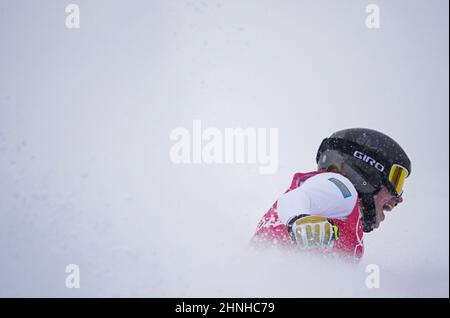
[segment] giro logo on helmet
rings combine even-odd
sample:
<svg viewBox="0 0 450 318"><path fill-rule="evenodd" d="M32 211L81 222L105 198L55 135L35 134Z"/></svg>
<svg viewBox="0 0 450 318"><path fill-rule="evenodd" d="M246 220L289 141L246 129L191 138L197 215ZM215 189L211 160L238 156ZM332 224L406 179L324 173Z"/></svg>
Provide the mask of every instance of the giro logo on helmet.
<svg viewBox="0 0 450 318"><path fill-rule="evenodd" d="M378 162L374 159L366 155L361 152L357 151L355 151L353 155L357 158L363 160L363 161L368 163L372 166L373 166L382 173L384 170L384 166L380 163Z"/></svg>

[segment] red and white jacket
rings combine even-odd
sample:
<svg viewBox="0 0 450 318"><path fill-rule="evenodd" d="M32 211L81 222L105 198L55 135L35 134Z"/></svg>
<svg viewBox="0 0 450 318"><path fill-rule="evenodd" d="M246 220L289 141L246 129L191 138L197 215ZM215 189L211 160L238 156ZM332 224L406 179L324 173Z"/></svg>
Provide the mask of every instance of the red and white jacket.
<svg viewBox="0 0 450 318"><path fill-rule="evenodd" d="M351 182L345 177L340 174L324 171L314 171L307 173L296 173L289 188L273 205L263 217L257 226L257 230L251 241L251 245L258 246L276 245L295 249L296 247L287 230L287 225L290 219L302 214L320 216L325 217L339 228L339 237L333 244L331 249L327 249L325 253L338 253L353 257L357 261L362 257L364 248L361 215L359 208L357 191Z"/></svg>

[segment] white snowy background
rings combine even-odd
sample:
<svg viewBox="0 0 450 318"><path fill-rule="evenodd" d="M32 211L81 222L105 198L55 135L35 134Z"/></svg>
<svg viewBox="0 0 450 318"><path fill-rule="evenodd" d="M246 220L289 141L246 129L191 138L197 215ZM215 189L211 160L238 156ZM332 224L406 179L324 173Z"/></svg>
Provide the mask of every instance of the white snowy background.
<svg viewBox="0 0 450 318"><path fill-rule="evenodd" d="M75 0L81 11L81 29L67 29L65 8L69 1L0 0L0 296L75 297L316 297L416 297L449 297L449 124L448 1L374 1L381 9L381 29L368 29L365 24L367 1L183 0L137 1ZM352 127L367 127L385 132L398 141L412 158L412 176L407 180L403 203L388 214L380 229L365 236L366 252L360 264L325 263L300 256L252 252L247 245L262 215L289 185L294 172L315 170L315 154L322 139L337 130ZM256 164L176 165L170 161L170 132L177 127L191 128L193 119L201 119L203 127L279 128L279 168L276 174L260 175ZM81 267L81 289L67 289L65 267L73 262ZM380 289L367 289L365 284L367 264L377 264L380 269Z"/></svg>

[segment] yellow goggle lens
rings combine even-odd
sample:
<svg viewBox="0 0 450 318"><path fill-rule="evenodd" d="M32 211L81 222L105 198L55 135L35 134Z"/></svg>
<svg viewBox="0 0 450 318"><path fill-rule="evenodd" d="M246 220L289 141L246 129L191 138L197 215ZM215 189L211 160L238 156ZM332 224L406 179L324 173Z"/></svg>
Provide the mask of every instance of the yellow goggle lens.
<svg viewBox="0 0 450 318"><path fill-rule="evenodd" d="M389 176L389 180L390 182L393 186L397 194L399 195L402 193L405 180L409 174L407 169L397 164L394 164L391 168Z"/></svg>

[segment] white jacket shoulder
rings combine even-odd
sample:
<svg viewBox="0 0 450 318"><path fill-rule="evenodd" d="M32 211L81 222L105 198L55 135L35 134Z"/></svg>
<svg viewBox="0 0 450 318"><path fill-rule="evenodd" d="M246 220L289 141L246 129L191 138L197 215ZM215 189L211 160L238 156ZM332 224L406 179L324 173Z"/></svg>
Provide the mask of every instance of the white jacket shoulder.
<svg viewBox="0 0 450 318"><path fill-rule="evenodd" d="M329 172L314 175L308 179L297 188L282 195L279 199L277 205L277 210L281 221L286 224L290 218L301 214L318 215L331 218L345 219L352 212L358 197L356 189L350 181L345 177L337 173Z"/></svg>

